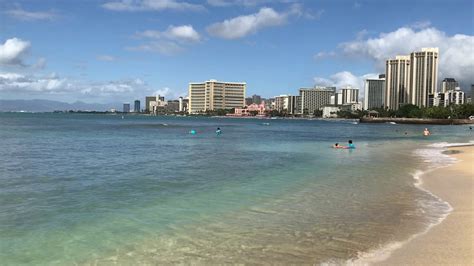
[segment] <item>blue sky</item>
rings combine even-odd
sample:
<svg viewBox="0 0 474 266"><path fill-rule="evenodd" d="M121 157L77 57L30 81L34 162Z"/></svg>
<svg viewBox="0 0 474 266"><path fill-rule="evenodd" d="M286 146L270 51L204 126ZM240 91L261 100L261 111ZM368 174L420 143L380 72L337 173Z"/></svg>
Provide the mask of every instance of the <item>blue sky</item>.
<svg viewBox="0 0 474 266"><path fill-rule="evenodd" d="M131 101L155 93L165 94L169 99L186 94L188 82L212 79L248 82L248 96L255 93L268 97L286 93L297 94L298 88L319 85L353 86L362 87L363 79L384 71L384 59L427 46L440 47L440 78L448 76L457 78L465 88L474 81L474 7L472 1L455 0L407 1L345 0L309 1L287 0L274 1L262 0L162 0L10 1L0 0L0 99L37 98L67 101L106 102Z"/></svg>

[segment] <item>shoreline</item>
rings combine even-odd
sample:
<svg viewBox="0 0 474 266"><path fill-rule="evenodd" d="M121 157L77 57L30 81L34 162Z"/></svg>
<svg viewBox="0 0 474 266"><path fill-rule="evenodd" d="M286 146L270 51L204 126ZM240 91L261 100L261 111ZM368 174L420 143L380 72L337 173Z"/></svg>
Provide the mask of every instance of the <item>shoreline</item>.
<svg viewBox="0 0 474 266"><path fill-rule="evenodd" d="M415 235L406 242L393 247L392 251L387 257L374 262L375 265L474 265L474 233L473 229L474 213L474 169L471 163L474 159L474 145L465 146L451 146L446 150L450 152L447 155L457 160L454 164L432 171L425 172L421 177L422 184L419 187L435 195L439 198L447 202L452 208L445 218L438 223L431 226L424 232ZM453 152L460 151L460 153Z"/></svg>

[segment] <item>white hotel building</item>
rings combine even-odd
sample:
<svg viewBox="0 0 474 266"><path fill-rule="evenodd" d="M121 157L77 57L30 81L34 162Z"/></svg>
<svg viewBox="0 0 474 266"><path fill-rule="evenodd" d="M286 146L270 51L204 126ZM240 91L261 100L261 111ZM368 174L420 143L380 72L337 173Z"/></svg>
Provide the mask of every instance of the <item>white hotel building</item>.
<svg viewBox="0 0 474 266"><path fill-rule="evenodd" d="M230 82L218 81L213 79L203 82L189 83L189 99L188 110L189 114L224 109L241 108L245 106L246 84L245 82Z"/></svg>

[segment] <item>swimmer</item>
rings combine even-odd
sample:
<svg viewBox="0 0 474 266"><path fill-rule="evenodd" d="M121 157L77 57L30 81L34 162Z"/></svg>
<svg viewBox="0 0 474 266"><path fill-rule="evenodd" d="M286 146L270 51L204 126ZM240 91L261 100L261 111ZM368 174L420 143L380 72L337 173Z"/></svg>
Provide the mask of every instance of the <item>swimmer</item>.
<svg viewBox="0 0 474 266"><path fill-rule="evenodd" d="M198 132L197 131L193 129L189 131L189 134L194 135Z"/></svg>
<svg viewBox="0 0 474 266"><path fill-rule="evenodd" d="M333 148L337 148L335 149L339 148L343 148L341 145L340 147L338 143L335 143L333 146Z"/></svg>
<svg viewBox="0 0 474 266"><path fill-rule="evenodd" d="M220 135L222 132L220 128L218 127L215 132L217 134L215 135Z"/></svg>
<svg viewBox="0 0 474 266"><path fill-rule="evenodd" d="M423 136L427 136L431 135L430 130L429 132L428 128L425 128L423 132Z"/></svg>

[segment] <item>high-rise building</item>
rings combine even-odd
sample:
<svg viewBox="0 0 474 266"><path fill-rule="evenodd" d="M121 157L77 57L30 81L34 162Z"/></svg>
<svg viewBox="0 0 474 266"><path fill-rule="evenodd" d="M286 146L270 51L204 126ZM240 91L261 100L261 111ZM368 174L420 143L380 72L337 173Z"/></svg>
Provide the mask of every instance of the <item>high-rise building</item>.
<svg viewBox="0 0 474 266"><path fill-rule="evenodd" d="M400 105L408 103L409 78L410 70L410 56L396 56L396 59L390 59L386 61L386 71L385 78L386 76L385 89L385 99L384 97L385 106L393 110L397 110L400 106Z"/></svg>
<svg viewBox="0 0 474 266"><path fill-rule="evenodd" d="M335 95L336 87L315 87L313 88L300 88L299 92L301 97L301 113L306 114L313 114L315 110L319 110L326 105L331 104L331 96Z"/></svg>
<svg viewBox="0 0 474 266"><path fill-rule="evenodd" d="M459 83L453 78L445 78L442 82L441 94L451 90L455 90L456 87L459 87Z"/></svg>
<svg viewBox="0 0 474 266"><path fill-rule="evenodd" d="M349 104L358 103L359 89L351 88L352 87L349 87L341 89L342 97L342 104Z"/></svg>
<svg viewBox="0 0 474 266"><path fill-rule="evenodd" d="M129 113L130 111L130 103L124 103L123 106L123 112L125 113Z"/></svg>
<svg viewBox="0 0 474 266"><path fill-rule="evenodd" d="M262 100L260 95L254 95L256 94L252 95L252 103L256 104L260 104Z"/></svg>
<svg viewBox="0 0 474 266"><path fill-rule="evenodd" d="M282 112L286 112L287 114L291 114L293 115L302 113L301 112L301 97L299 96L285 95L275 96L275 110Z"/></svg>
<svg viewBox="0 0 474 266"><path fill-rule="evenodd" d="M139 113L141 111L140 106L140 102L139 100L135 100L134 103L134 111L135 113Z"/></svg>
<svg viewBox="0 0 474 266"><path fill-rule="evenodd" d="M422 48L421 51L412 52L410 56L410 79L408 97L409 98L408 103L416 105L419 107L425 107L429 106L429 99L430 95L435 95L437 91L438 61L439 57L439 48Z"/></svg>
<svg viewBox="0 0 474 266"><path fill-rule="evenodd" d="M239 108L245 106L246 82L224 82L213 80L197 83L189 83L189 104L188 113L195 113L204 112L210 110L226 109Z"/></svg>
<svg viewBox="0 0 474 266"><path fill-rule="evenodd" d="M288 111L289 101L289 95L280 95L274 97L275 99L275 107L274 109L280 112L287 111Z"/></svg>
<svg viewBox="0 0 474 266"><path fill-rule="evenodd" d="M385 75L379 75L379 79L366 79L365 82L365 86L364 109L366 110L370 110L376 108L383 108L384 104L385 90ZM380 77L383 76L383 78Z"/></svg>
<svg viewBox="0 0 474 266"><path fill-rule="evenodd" d="M296 114L301 114L301 96L289 96L289 114L295 115Z"/></svg>

